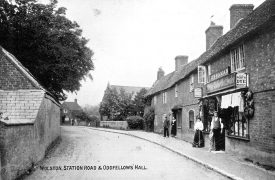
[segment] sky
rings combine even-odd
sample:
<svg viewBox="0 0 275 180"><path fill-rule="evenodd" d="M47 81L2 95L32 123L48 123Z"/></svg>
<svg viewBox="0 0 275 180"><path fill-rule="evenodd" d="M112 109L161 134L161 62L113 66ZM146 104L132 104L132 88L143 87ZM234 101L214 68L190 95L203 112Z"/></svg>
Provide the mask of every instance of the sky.
<svg viewBox="0 0 275 180"><path fill-rule="evenodd" d="M94 51L93 61L95 66L95 70L91 72L94 81L88 80L80 82L82 85L79 91L75 93L67 93L68 97L67 101L72 101L76 98L81 106L90 105L98 105L101 101L108 82L113 85L151 87L157 77L158 68L161 67L167 74L175 70L175 62L174 58L178 55L185 55L189 56L189 62L197 58L206 50L205 35L205 30L209 27L211 20L218 25L223 25L225 34L229 29L230 18L229 9L232 4L254 4L255 8L265 1L263 0L176 0L58 0L59 6L63 6L67 8L67 12L66 16L71 20L75 21L79 24L83 31L83 36L89 39L88 47Z"/></svg>

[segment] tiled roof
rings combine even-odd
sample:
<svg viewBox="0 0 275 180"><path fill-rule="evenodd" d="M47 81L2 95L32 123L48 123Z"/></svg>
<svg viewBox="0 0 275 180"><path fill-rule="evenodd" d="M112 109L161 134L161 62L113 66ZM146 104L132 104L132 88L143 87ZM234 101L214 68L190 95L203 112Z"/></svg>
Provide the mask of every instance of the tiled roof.
<svg viewBox="0 0 275 180"><path fill-rule="evenodd" d="M75 102L65 102L60 106L63 108L67 108L67 109L72 111L75 110L79 111L83 109L77 104L79 103Z"/></svg>
<svg viewBox="0 0 275 180"><path fill-rule="evenodd" d="M111 86L109 87L113 89L114 87L118 92L120 89L124 89L126 93L130 94L134 93L132 94L135 94L141 90L143 88L147 89L147 90L150 88L146 87L142 87L128 86L113 85L109 85Z"/></svg>
<svg viewBox="0 0 275 180"><path fill-rule="evenodd" d="M257 8L245 18L241 20L235 27L219 38L217 40L213 45L198 58L192 61L183 67L179 70L171 73L165 76L161 79L155 82L152 88L148 91L147 96L153 95L154 94L172 87L175 84L182 79L188 76L192 71L196 70L198 65L201 65L211 60L218 55L223 53L225 50L244 38L260 29L263 26L269 23L274 25L275 21L275 0L267 0Z"/></svg>
<svg viewBox="0 0 275 180"><path fill-rule="evenodd" d="M0 91L0 113L1 111L3 113L3 117L0 121L5 123L6 124L30 124L34 123L35 120L40 106L45 95L45 92L42 90L20 90L16 91ZM4 120L7 116L8 120Z"/></svg>
<svg viewBox="0 0 275 180"><path fill-rule="evenodd" d="M38 82L28 70L28 69L23 66L13 55L0 46L0 50L4 53L7 58L8 61L12 62L15 66L34 86L35 87L39 89L41 89L45 90Z"/></svg>

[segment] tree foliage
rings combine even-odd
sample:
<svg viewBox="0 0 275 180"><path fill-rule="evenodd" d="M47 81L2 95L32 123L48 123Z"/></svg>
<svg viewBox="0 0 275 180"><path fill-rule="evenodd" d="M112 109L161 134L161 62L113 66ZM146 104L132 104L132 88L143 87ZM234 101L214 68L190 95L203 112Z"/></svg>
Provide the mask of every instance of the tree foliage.
<svg viewBox="0 0 275 180"><path fill-rule="evenodd" d="M126 93L124 89L120 89L118 93L117 88L112 88L108 85L105 91L102 102L101 103L99 108L99 112L102 116L106 116L109 118L107 119L116 120L124 120L129 116L137 116L135 115L143 116L143 113L145 105L145 99L146 89L141 89L136 95L134 99L133 98L133 94Z"/></svg>
<svg viewBox="0 0 275 180"><path fill-rule="evenodd" d="M86 46L88 41L82 35L82 31L77 23L66 18L66 8L62 7L57 8L57 0L51 0L49 4L41 4L36 1L38 0L0 0L0 45L16 56L19 61L30 71L45 88L61 100L66 98L64 91L75 92L81 87L80 81L86 77L91 77L89 71L94 69L93 61L92 60L93 52Z"/></svg>

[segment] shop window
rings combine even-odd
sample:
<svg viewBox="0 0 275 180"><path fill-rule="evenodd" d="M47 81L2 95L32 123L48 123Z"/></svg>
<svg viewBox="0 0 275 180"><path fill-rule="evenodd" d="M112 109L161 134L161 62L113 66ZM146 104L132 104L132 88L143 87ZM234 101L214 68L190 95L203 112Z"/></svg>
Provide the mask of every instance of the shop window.
<svg viewBox="0 0 275 180"><path fill-rule="evenodd" d="M175 88L175 97L178 97L178 85L176 83Z"/></svg>
<svg viewBox="0 0 275 180"><path fill-rule="evenodd" d="M198 66L198 83L206 83L206 67L204 66Z"/></svg>
<svg viewBox="0 0 275 180"><path fill-rule="evenodd" d="M189 112L189 127L190 129L194 129L194 112L195 111L191 110Z"/></svg>
<svg viewBox="0 0 275 180"><path fill-rule="evenodd" d="M194 88L194 77L193 73L190 77L190 92L193 92Z"/></svg>
<svg viewBox="0 0 275 180"><path fill-rule="evenodd" d="M243 69L245 67L244 62L244 49L243 45L240 45L240 46L232 50L231 49L230 55L231 53L231 72L237 71Z"/></svg>
<svg viewBox="0 0 275 180"><path fill-rule="evenodd" d="M166 104L167 102L167 92L164 92L162 95L163 104Z"/></svg>
<svg viewBox="0 0 275 180"><path fill-rule="evenodd" d="M247 138L249 137L248 126L248 120L244 115L244 100L240 91L236 93L234 93L222 96L221 101L221 109L219 115L221 117L226 129L228 129L228 135L240 137Z"/></svg>

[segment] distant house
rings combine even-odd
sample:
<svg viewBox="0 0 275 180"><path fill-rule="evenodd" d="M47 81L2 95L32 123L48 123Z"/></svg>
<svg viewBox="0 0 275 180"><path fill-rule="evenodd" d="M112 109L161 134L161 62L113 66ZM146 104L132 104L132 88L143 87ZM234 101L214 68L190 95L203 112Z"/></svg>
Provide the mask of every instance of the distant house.
<svg viewBox="0 0 275 180"><path fill-rule="evenodd" d="M73 125L79 121L79 118L78 120L77 115L84 111L82 109L80 106L77 102L77 99L76 99L72 102L64 102L61 106L61 123L64 124L69 124Z"/></svg>
<svg viewBox="0 0 275 180"><path fill-rule="evenodd" d="M54 96L41 86L37 80L31 74L15 57L0 46L0 160L1 164L0 175L0 179L15 179L22 174L34 164L41 160L45 156L45 152L49 145L60 136L60 103L56 100Z"/></svg>

